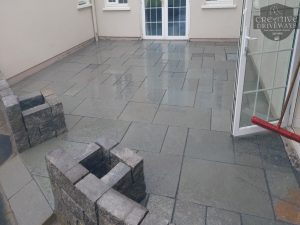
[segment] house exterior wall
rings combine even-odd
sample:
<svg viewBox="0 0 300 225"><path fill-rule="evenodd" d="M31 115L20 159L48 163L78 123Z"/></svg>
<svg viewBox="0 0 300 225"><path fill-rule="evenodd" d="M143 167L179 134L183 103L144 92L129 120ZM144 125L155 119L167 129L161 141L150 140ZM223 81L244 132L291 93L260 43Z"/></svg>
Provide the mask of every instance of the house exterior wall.
<svg viewBox="0 0 300 225"><path fill-rule="evenodd" d="M60 0L43 1L27 0L25 1L18 0L14 1L2 1L0 9L0 25L1 29L0 42L0 68L4 74L5 78L9 78L43 62L81 43L93 37L93 28L90 8L79 10L77 8L77 1L71 0L58 1Z"/></svg>
<svg viewBox="0 0 300 225"><path fill-rule="evenodd" d="M223 8L219 9L205 9L201 7L205 4L205 0L189 0L190 4L189 33L188 37L191 39L204 39L208 38L221 39L226 39L239 38L242 5L242 1L234 0L234 4L238 7L227 9ZM135 37L139 38L143 37L143 25L142 0L128 0L128 4L131 10L123 11L112 10L114 11L105 10L105 4L107 0L96 0L96 4L98 20L98 25L99 35L103 37Z"/></svg>
<svg viewBox="0 0 300 225"><path fill-rule="evenodd" d="M223 39L239 38L240 34L240 28L242 11L243 1L235 0L233 1L237 8L232 8L224 9L226 8L214 9L207 9L201 7L205 4L205 0L190 0L190 28L189 39L203 39L210 38L219 39L219 38Z"/></svg>

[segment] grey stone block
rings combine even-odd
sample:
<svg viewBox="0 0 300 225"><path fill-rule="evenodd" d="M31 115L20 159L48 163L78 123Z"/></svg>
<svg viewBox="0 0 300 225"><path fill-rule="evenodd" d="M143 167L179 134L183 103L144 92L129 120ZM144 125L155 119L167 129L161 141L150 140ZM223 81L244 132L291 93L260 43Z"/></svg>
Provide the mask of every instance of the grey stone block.
<svg viewBox="0 0 300 225"><path fill-rule="evenodd" d="M122 193L122 190L126 190L128 187L132 185L131 172L131 168L124 164L125 163L120 162L114 167L104 176L101 179L104 183L110 187L112 187Z"/></svg>
<svg viewBox="0 0 300 225"><path fill-rule="evenodd" d="M29 128L27 131L29 139L30 145L33 146L37 145L37 144L41 143L41 135L40 130L39 128L31 127L33 128Z"/></svg>
<svg viewBox="0 0 300 225"><path fill-rule="evenodd" d="M89 174L86 176L75 185L75 189L76 195L74 196L74 200L83 208L84 208L86 213L92 220L97 221L97 214L95 208L95 203L105 192L109 190L109 186L108 186L94 175L93 174Z"/></svg>
<svg viewBox="0 0 300 225"><path fill-rule="evenodd" d="M137 203L118 192L112 189L110 189L97 201L98 213L99 224L111 225L122 224L127 224L123 221L131 221L131 224L139 224L144 215L146 214L147 210Z"/></svg>
<svg viewBox="0 0 300 225"><path fill-rule="evenodd" d="M15 118L14 119L9 121L9 124L13 133L18 132L24 131L23 132L25 133L26 132L25 127L23 120L24 119L20 116L19 116Z"/></svg>
<svg viewBox="0 0 300 225"><path fill-rule="evenodd" d="M90 172L87 169L80 164L77 164L65 173L66 177L68 177L68 178L73 184L77 182L79 180L80 180L88 174Z"/></svg>
<svg viewBox="0 0 300 225"><path fill-rule="evenodd" d="M17 148L19 152L21 152L29 148L30 148L29 140L27 132L23 131L19 131L21 132L14 132L13 135L16 145Z"/></svg>
<svg viewBox="0 0 300 225"><path fill-rule="evenodd" d="M82 165L90 171L95 171L96 168L100 166L104 163L104 159L103 155L102 148L97 145L93 143L88 145L84 153L79 157L77 159Z"/></svg>
<svg viewBox="0 0 300 225"><path fill-rule="evenodd" d="M2 101L6 111L7 116L9 121L14 119L17 118L18 118L22 115L20 106L18 100L17 96L13 95L9 95L2 98Z"/></svg>
<svg viewBox="0 0 300 225"><path fill-rule="evenodd" d="M54 122L51 120L44 122L39 125L39 127L41 134L46 134L54 131L55 134L55 132L56 128L55 130Z"/></svg>
<svg viewBox="0 0 300 225"><path fill-rule="evenodd" d="M23 111L22 113L26 128L37 127L41 124L52 119L51 109L50 108L49 104L45 103L44 104L36 106L27 110Z"/></svg>
<svg viewBox="0 0 300 225"><path fill-rule="evenodd" d="M169 221L159 216L157 216L157 215L150 212L149 212L144 219L141 224L142 225L168 225L169 223Z"/></svg>
<svg viewBox="0 0 300 225"><path fill-rule="evenodd" d="M112 165L114 165L120 161L124 163L129 166L132 170L133 178L134 181L138 179L139 179L140 176L143 176L143 158L138 155L133 151L127 148L121 148L117 147L110 151L111 155L111 161Z"/></svg>
<svg viewBox="0 0 300 225"><path fill-rule="evenodd" d="M53 119L53 123L56 131L56 134L57 136L67 131L67 127L66 126L64 114L58 114L60 115L56 115Z"/></svg>
<svg viewBox="0 0 300 225"><path fill-rule="evenodd" d="M52 95L55 95L55 92L51 89L47 88L43 88L45 89L41 90L41 93L43 96L45 98Z"/></svg>
<svg viewBox="0 0 300 225"><path fill-rule="evenodd" d="M24 95L19 97L19 100L21 108L23 111L34 107L45 103L44 98L40 92L38 91L36 91L29 94Z"/></svg>
<svg viewBox="0 0 300 225"><path fill-rule="evenodd" d="M124 194L131 199L137 202L141 202L146 196L146 185L144 179L144 177L141 177L133 183L134 184L122 192Z"/></svg>
<svg viewBox="0 0 300 225"><path fill-rule="evenodd" d="M58 96L54 95L56 94L51 94L53 95L50 95L46 97L45 98L45 102L48 103L51 108L52 114L54 116L58 116L56 115L62 114L64 113L63 108L62 102L59 100Z"/></svg>
<svg viewBox="0 0 300 225"><path fill-rule="evenodd" d="M0 80L0 90L8 89L9 87L9 85L6 80Z"/></svg>
<svg viewBox="0 0 300 225"><path fill-rule="evenodd" d="M6 97L4 96L14 95L13 91L9 88L4 89L0 90L0 97Z"/></svg>

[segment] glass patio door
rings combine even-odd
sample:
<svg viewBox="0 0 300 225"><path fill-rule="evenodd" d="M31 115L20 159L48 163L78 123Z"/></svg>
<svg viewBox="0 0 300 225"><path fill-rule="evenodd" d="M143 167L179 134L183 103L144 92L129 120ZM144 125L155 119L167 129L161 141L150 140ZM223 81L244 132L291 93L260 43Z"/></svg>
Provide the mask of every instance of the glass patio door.
<svg viewBox="0 0 300 225"><path fill-rule="evenodd" d="M234 136L244 135L262 131L260 127L252 125L251 118L254 115L267 121L276 123L279 118L289 82L290 74L290 70L293 66L292 58L296 31L293 28L286 38L275 32L271 33L266 30L260 29L264 27L257 23L265 20L260 20L262 16L277 16L271 13L275 13L282 16L293 14L298 15L299 4L300 0L288 1L274 0L270 1L252 0L245 0L244 5L244 16L242 22L242 26L240 42L239 58L236 83L235 88L234 115L233 119L232 132ZM285 6L289 7L293 10L285 10ZM284 120L283 127L286 123L286 120Z"/></svg>
<svg viewBox="0 0 300 225"><path fill-rule="evenodd" d="M144 39L187 39L187 6L188 0L143 0L143 7Z"/></svg>

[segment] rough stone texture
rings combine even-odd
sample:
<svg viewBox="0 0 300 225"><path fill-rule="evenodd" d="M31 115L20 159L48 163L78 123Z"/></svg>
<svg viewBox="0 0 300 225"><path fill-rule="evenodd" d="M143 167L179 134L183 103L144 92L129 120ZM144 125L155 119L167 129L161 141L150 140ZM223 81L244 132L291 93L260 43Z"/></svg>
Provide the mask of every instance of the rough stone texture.
<svg viewBox="0 0 300 225"><path fill-rule="evenodd" d="M9 127L12 132L13 142L19 152L21 152L29 148L61 134L67 130L64 115L63 106L61 102L52 90L47 89L42 92L37 91L29 94L18 97L14 95L8 84L5 80L0 80L0 109L4 112L5 118Z"/></svg>
<svg viewBox="0 0 300 225"><path fill-rule="evenodd" d="M46 162L53 192L55 212L59 221L63 225L75 224L94 225L140 225L138 224L166 225L170 224L168 220L163 219L156 215L149 214L147 209L136 201L142 201L146 195L143 168L143 158L137 156L135 152L129 149L120 149L117 145L116 141L103 138L94 143L89 144L80 154L73 156L66 153L66 151L58 149L47 153L46 158Z"/></svg>

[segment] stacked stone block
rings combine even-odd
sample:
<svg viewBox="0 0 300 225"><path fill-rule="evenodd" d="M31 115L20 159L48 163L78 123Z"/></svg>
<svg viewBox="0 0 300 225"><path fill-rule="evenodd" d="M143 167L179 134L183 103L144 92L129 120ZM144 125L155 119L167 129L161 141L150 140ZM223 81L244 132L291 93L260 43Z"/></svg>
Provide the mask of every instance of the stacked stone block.
<svg viewBox="0 0 300 225"><path fill-rule="evenodd" d="M1 109L4 113L8 124L10 126L15 146L20 153L25 150L60 134L66 131L66 127L62 103L59 101L57 96L50 90L46 90L43 92L35 92L19 97L15 95L5 80L0 80L0 85Z"/></svg>
<svg viewBox="0 0 300 225"><path fill-rule="evenodd" d="M169 225L169 221L152 214L143 206L138 203L146 197L146 188L144 180L143 163L143 159L130 149L123 149L117 146L118 143L110 139L105 139L101 138L95 143L91 143L77 157L71 157L66 151L59 149L49 152L46 157L47 166L52 187L55 203L55 212L59 221L63 225L76 224L91 225Z"/></svg>

